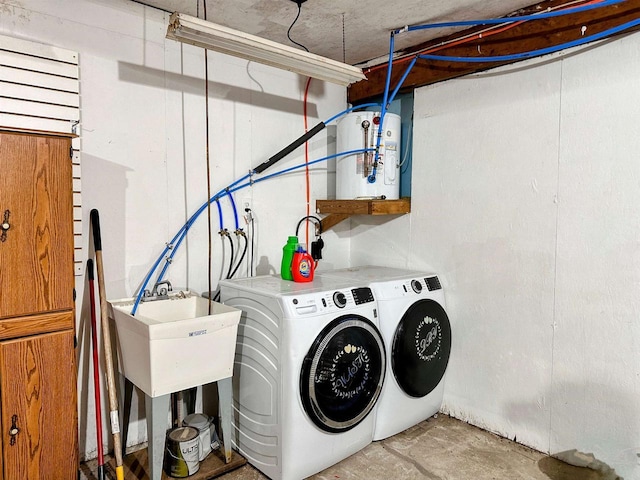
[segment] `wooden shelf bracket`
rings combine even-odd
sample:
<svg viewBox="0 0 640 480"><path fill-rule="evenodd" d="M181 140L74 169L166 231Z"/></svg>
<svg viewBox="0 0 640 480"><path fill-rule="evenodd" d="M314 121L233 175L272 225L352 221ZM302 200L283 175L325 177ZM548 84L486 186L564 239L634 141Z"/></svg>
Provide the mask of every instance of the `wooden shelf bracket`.
<svg viewBox="0 0 640 480"><path fill-rule="evenodd" d="M322 232L327 231L337 224L353 215L394 215L410 213L411 207L411 202L409 196L398 200L316 200L316 212L320 214L329 214L321 220Z"/></svg>

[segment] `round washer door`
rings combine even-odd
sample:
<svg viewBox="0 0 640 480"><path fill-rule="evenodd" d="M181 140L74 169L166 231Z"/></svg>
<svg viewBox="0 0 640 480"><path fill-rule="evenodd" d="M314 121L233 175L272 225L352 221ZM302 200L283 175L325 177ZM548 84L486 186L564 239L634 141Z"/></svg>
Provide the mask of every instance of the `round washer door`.
<svg viewBox="0 0 640 480"><path fill-rule="evenodd" d="M329 323L316 338L303 361L300 380L300 394L305 411L313 422L321 429L328 432L337 433L349 430L362 421L373 408L379 396L383 384L386 365L386 355L382 338L377 328L367 318L357 315L347 315L338 318Z"/></svg>
<svg viewBox="0 0 640 480"><path fill-rule="evenodd" d="M401 319L395 332L392 344L391 361L392 371L401 389L410 396L418 398L425 396L435 389L443 377L449 360L451 345L451 328L447 314L440 304L432 300L423 299L416 302L409 307Z"/></svg>

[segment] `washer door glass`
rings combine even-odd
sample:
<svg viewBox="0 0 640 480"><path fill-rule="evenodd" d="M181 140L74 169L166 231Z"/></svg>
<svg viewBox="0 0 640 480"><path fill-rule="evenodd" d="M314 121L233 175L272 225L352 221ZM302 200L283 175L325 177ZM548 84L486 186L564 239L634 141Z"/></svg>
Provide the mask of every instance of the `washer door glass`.
<svg viewBox="0 0 640 480"><path fill-rule="evenodd" d="M386 356L382 338L377 328L367 318L357 315L347 315L336 319L327 325L314 341L303 362L300 380L300 392L304 409L314 423L324 431L336 433L349 430L362 421L375 405L383 384L386 364Z"/></svg>
<svg viewBox="0 0 640 480"><path fill-rule="evenodd" d="M451 328L447 314L440 304L432 300L423 299L418 301L409 307L400 321L395 333L392 344L391 360L392 372L400 387L404 392L413 397L422 397L434 390L443 377L449 360L451 344Z"/></svg>

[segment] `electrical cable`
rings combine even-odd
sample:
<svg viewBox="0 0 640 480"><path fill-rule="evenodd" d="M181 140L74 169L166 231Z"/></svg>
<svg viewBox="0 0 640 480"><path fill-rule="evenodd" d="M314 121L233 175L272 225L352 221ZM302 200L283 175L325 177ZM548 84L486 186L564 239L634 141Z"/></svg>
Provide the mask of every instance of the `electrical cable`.
<svg viewBox="0 0 640 480"><path fill-rule="evenodd" d="M304 217L298 222L296 229L296 237L297 237L299 233L299 229L302 223L306 220L314 220L317 224L317 231L316 235L318 235L322 234L322 225L321 220L316 216L312 215L308 215Z"/></svg>
<svg viewBox="0 0 640 480"><path fill-rule="evenodd" d="M288 39L294 44L300 47L309 53L309 50L303 45L295 41L291 38L290 33L294 25L297 21L300 16L301 12L301 7L302 1L296 1L298 7L298 11L296 16L294 20L289 27L287 34Z"/></svg>
<svg viewBox="0 0 640 480"><path fill-rule="evenodd" d="M413 133L413 128L410 128L407 133L407 137L403 156L401 161L398 165L397 163L397 168L401 168L405 163L407 161ZM413 125L413 119L412 117L411 125Z"/></svg>

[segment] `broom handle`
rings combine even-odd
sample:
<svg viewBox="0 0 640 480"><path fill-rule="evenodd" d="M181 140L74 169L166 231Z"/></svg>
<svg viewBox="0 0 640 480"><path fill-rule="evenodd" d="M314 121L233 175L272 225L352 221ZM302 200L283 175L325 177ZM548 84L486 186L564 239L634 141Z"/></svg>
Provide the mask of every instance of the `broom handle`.
<svg viewBox="0 0 640 480"><path fill-rule="evenodd" d="M97 442L98 464L97 476L99 480L105 480L104 471L103 441L102 428L101 395L99 368L99 359L98 350L96 313L94 281L94 263L92 259L87 259L87 268L89 283L90 309L92 348L92 355L94 386L94 393L96 422Z"/></svg>
<svg viewBox="0 0 640 480"><path fill-rule="evenodd" d="M107 305L105 289L100 228L98 210L94 209L90 213L93 230L95 253L97 272L100 303L101 319L101 328L106 364L107 387L109 399L111 429L114 445L114 453L116 464L116 472L117 480L124 480L124 474L122 450L119 421L118 403L113 365L113 358Z"/></svg>

